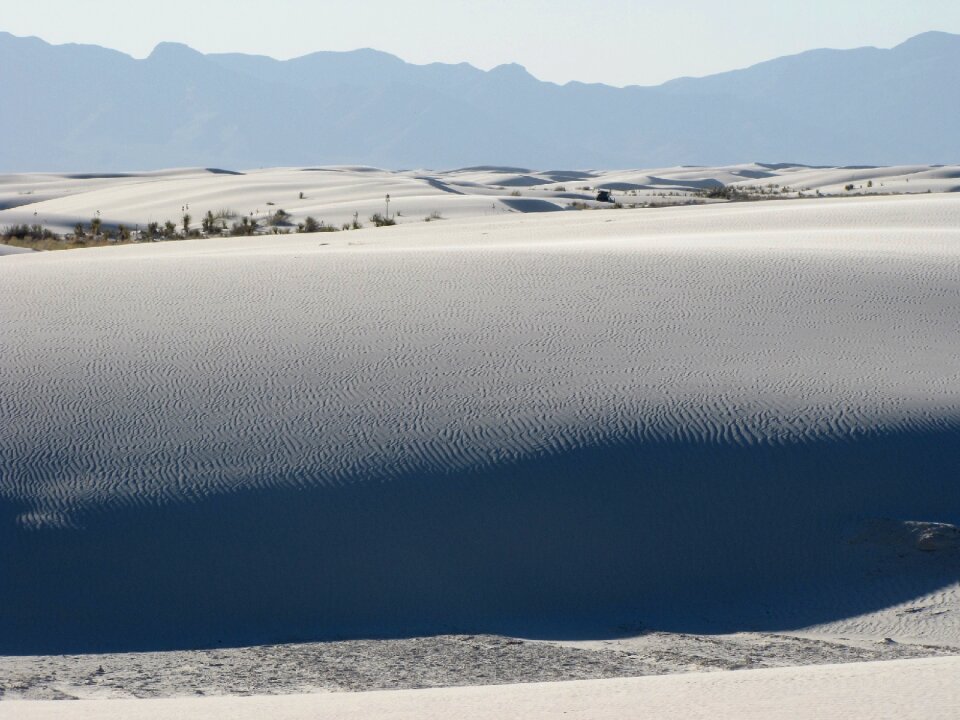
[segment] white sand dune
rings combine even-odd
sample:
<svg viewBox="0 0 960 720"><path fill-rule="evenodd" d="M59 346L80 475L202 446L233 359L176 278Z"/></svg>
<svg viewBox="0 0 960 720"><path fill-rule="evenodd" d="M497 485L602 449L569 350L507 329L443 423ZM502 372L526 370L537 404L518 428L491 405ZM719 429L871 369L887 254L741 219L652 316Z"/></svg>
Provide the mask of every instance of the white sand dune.
<svg viewBox="0 0 960 720"><path fill-rule="evenodd" d="M23 223L38 223L62 233L71 232L76 222L88 223L96 215L108 226L144 227L149 223L171 221L179 225L185 212L191 215L193 226L199 228L203 215L229 210L235 215L225 221L228 226L240 216L252 216L263 224L280 208L290 213L289 229L309 216L337 227L356 218L365 223L374 212L386 213L385 196L391 195L390 211L400 223L418 223L437 212L445 218L492 217L519 212L541 212L567 209L575 202L592 206L596 188L613 189L624 204L657 204L694 201L696 192L723 184L743 188L775 185L789 196L819 192L829 196L848 196L852 193L894 194L944 193L960 191L960 166L909 166L866 168L811 168L807 166L748 164L720 167L678 167L616 171L532 170L504 167L477 167L443 172L418 170L397 172L357 166L264 169L241 172L200 168L113 174L0 174L0 227Z"/></svg>
<svg viewBox="0 0 960 720"><path fill-rule="evenodd" d="M0 318L5 329L0 377L0 544L0 647L7 652L180 647L302 638L484 630L553 638L596 637L623 622L686 632L830 628L937 643L960 643L960 550L957 543L960 447L960 195L926 195L467 219L343 233L164 243L6 257L0 265Z"/></svg>
<svg viewBox="0 0 960 720"><path fill-rule="evenodd" d="M283 720L324 717L404 720L462 718L473 720L520 718L531 720L563 717L599 720L643 717L696 719L751 718L904 720L957 717L960 712L960 657L916 660L671 676L476 687L306 695L135 700L82 700L70 702L15 702L0 704L0 717L21 720L110 720L123 718L200 720L227 717L239 720L267 717Z"/></svg>

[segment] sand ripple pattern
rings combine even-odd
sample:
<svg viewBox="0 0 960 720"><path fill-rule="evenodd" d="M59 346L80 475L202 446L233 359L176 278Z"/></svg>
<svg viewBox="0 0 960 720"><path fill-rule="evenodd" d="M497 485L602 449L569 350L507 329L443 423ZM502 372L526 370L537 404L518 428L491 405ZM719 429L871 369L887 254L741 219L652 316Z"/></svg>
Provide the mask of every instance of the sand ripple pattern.
<svg viewBox="0 0 960 720"><path fill-rule="evenodd" d="M863 203L795 207L673 211L682 234L670 235L671 224L636 223L639 213L591 213L566 225L552 218L500 223L494 245L483 223L413 228L392 244L381 230L350 234L373 244L320 246L316 237L193 243L10 257L0 264L2 359L0 363L0 494L24 506L23 524L69 525L72 511L192 500L249 488L389 482L413 476L454 474L592 447L670 442L745 446L843 439L909 430L955 429L960 412L960 200L898 202L872 222Z"/></svg>

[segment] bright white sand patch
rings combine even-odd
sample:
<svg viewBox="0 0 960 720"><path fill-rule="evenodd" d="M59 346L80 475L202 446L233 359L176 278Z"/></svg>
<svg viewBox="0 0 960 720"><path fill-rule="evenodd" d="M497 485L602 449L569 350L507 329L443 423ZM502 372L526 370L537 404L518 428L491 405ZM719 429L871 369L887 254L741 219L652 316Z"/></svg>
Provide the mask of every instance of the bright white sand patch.
<svg viewBox="0 0 960 720"><path fill-rule="evenodd" d="M960 657L917 660L626 679L578 681L558 683L314 695L154 700L84 700L69 702L16 702L0 704L0 717L21 720L168 720L198 720L213 718L296 720L323 717L403 720L462 718L472 720L579 718L601 720L639 717L691 719L740 718L838 719L904 720L960 717Z"/></svg>

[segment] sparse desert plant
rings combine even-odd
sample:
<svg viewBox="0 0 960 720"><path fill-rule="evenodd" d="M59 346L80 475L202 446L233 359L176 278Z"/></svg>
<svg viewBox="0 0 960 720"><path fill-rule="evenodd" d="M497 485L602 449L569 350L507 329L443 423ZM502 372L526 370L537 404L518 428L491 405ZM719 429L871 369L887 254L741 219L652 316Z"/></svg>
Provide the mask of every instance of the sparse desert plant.
<svg viewBox="0 0 960 720"><path fill-rule="evenodd" d="M301 191L299 193L299 199L302 200L304 199L304 193L305 192Z"/></svg>
<svg viewBox="0 0 960 720"><path fill-rule="evenodd" d="M439 211L432 211L429 215L424 218L424 222L430 222L435 220L439 220L443 219L442 213Z"/></svg>
<svg viewBox="0 0 960 720"><path fill-rule="evenodd" d="M850 192L854 189L854 185L852 183L850 184L845 185L844 189L848 192Z"/></svg>
<svg viewBox="0 0 960 720"><path fill-rule="evenodd" d="M711 199L741 200L747 198L748 194L737 188L725 185L719 185L700 191L698 195Z"/></svg>
<svg viewBox="0 0 960 720"><path fill-rule="evenodd" d="M163 236L166 238L172 238L176 236L176 225L172 221L168 220L164 223Z"/></svg>
<svg viewBox="0 0 960 720"><path fill-rule="evenodd" d="M48 229L38 224L30 225L23 224L9 226L0 231L0 238L5 242L12 240L26 241L57 240L61 240L60 236Z"/></svg>
<svg viewBox="0 0 960 720"><path fill-rule="evenodd" d="M202 221L202 229L204 233L211 234L215 232L215 228L216 220L212 212L208 210Z"/></svg>
<svg viewBox="0 0 960 720"><path fill-rule="evenodd" d="M318 221L311 216L308 216L303 223L298 224L297 228L297 232L302 233L329 232L336 232L337 228L322 221ZM343 229L349 229L348 223Z"/></svg>
<svg viewBox="0 0 960 720"><path fill-rule="evenodd" d="M397 223L393 218L382 215L379 213L374 213L369 219L376 227L391 226L395 225Z"/></svg>
<svg viewBox="0 0 960 720"><path fill-rule="evenodd" d="M567 190L565 186L559 186L555 188L555 191L560 192L566 192L566 190Z"/></svg>
<svg viewBox="0 0 960 720"><path fill-rule="evenodd" d="M190 225L192 218L188 213L184 213L182 217L182 224L184 236L189 235L190 229Z"/></svg>
<svg viewBox="0 0 960 720"><path fill-rule="evenodd" d="M94 237L100 235L102 224L100 218L96 216L92 218L90 223L91 233Z"/></svg>
<svg viewBox="0 0 960 720"><path fill-rule="evenodd" d="M238 236L251 236L255 234L258 228L257 222L253 217L244 216L239 223L234 223L231 230L231 235Z"/></svg>
<svg viewBox="0 0 960 720"><path fill-rule="evenodd" d="M279 209L267 220L268 224L274 227L281 226L285 226L290 224L290 214L283 209Z"/></svg>
<svg viewBox="0 0 960 720"><path fill-rule="evenodd" d="M521 192L517 190L515 190L510 193L510 195L513 197L518 197L522 196Z"/></svg>

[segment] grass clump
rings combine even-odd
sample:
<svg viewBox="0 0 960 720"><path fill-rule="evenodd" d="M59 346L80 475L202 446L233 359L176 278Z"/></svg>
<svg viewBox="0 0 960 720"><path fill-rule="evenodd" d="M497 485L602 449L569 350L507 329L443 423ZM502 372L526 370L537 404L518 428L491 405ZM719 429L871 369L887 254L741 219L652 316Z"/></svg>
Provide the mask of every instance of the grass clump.
<svg viewBox="0 0 960 720"><path fill-rule="evenodd" d="M374 213L369 219L376 227L391 226L395 225L396 221L391 217L383 215L379 213Z"/></svg>

